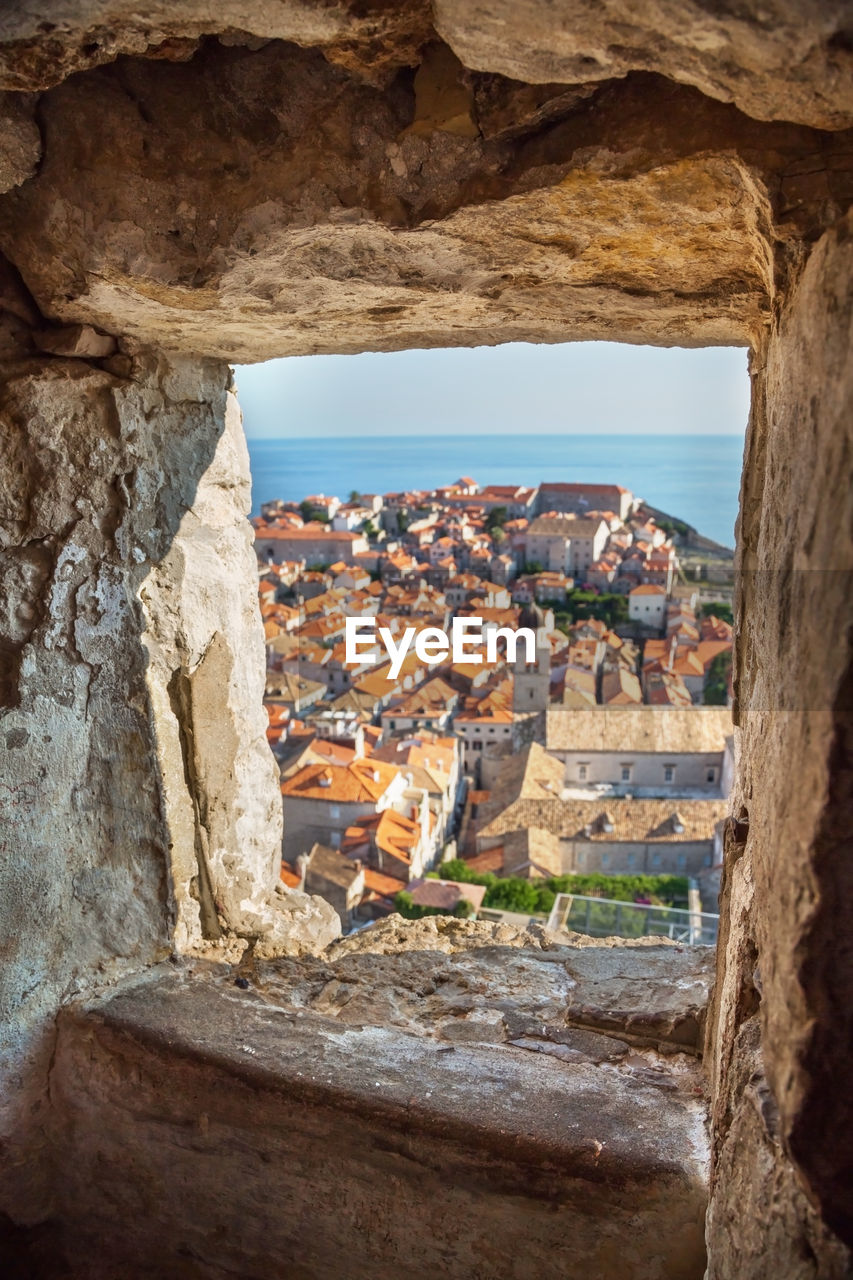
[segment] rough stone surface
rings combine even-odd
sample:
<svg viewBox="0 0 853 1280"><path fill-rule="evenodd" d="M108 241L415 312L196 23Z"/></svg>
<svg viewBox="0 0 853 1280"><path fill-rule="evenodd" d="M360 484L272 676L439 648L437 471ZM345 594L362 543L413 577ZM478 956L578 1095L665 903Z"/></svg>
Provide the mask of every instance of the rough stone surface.
<svg viewBox="0 0 853 1280"><path fill-rule="evenodd" d="M71 1154L61 1209L65 1222L85 1223L69 1235L72 1275L82 1257L93 1280L131 1267L135 1275L176 1276L182 1258L192 1258L196 1276L296 1274L307 1277L353 1276L562 1277L580 1256L596 1277L700 1278L706 1149L702 1076L690 1056L638 1048L627 1039L572 1027L572 997L596 1003L577 964L588 966L594 985L611 949L540 946L518 933L511 946L495 945L495 930L462 925L454 930L453 955L425 949L437 936L409 924L394 927L405 953L379 955L349 942L336 960L274 963L253 971L248 990L236 988L232 972L201 964L135 986L63 1019L50 1085L68 1124L56 1136ZM702 962L687 966L678 948L612 949L627 980L637 963L636 1006L622 993L623 1009L642 1017L652 964L664 1003L686 975L704 974ZM159 1228L152 1234L144 1224L154 1205Z"/></svg>
<svg viewBox="0 0 853 1280"><path fill-rule="evenodd" d="M7 93L0 92L0 193L10 190L32 176L41 156L41 138L34 116L34 95Z"/></svg>
<svg viewBox="0 0 853 1280"><path fill-rule="evenodd" d="M6 1143L43 1108L44 1064L51 1050L49 1020L61 998L180 950L227 945L229 938L260 936L266 948L294 950L327 943L338 932L332 908L302 895L275 895L282 820L275 768L264 737L262 637L252 587L253 561L248 523L248 464L228 368L212 361L164 360L139 351L122 378L82 360L18 361L7 369L0 394L0 737L4 770L0 787L1 932L4 942L0 1000L4 1063L0 1130ZM40 1162L13 1147L3 1163L23 1212ZM26 1088L10 1087L26 1071ZM182 702L183 681L193 692Z"/></svg>
<svg viewBox="0 0 853 1280"><path fill-rule="evenodd" d="M122 52L179 61L192 55L201 36L218 33L225 42L253 48L272 38L321 49L328 59L373 82L384 83L400 67L417 66L437 31L468 68L533 83L554 82L572 86L618 77L635 70L656 72L737 106L757 118L793 120L823 128L849 127L853 122L850 0L826 0L818 6L799 0L746 0L736 6L680 0L612 0L603 5L584 0L563 0L558 7L544 0L407 0L398 3L339 1L320 5L301 0L222 0L186 0L178 6L154 0L143 8L126 0L53 0L39 8L12 4L0 18L0 89L42 89L81 69L108 62Z"/></svg>
<svg viewBox="0 0 853 1280"><path fill-rule="evenodd" d="M323 50L324 56L368 80L383 83L399 68L417 65L422 47L435 37L429 0L368 0L367 4L346 0L332 0L319 4L312 0L182 0L181 4L151 0L142 8L132 0L50 0L38 9L12 4L0 16L0 87L16 90L43 89L80 70L114 60L120 54L134 54L167 61L184 61L193 55L202 36L214 34L223 45L257 49L273 38Z"/></svg>
<svg viewBox="0 0 853 1280"><path fill-rule="evenodd" d="M760 122L648 74L600 86L591 98L555 94L554 115L533 115L513 84L497 77L468 87L461 68L429 63L432 84L394 82L385 92L363 84L316 53L275 42L258 51L207 45L186 65L128 59L68 80L39 101L45 152L38 176L0 201L0 241L46 315L156 342L167 332L173 348L244 360L303 353L583 337L666 343L746 343L760 330L774 296L773 251L801 232L819 230L853 193L850 136Z"/></svg>
<svg viewBox="0 0 853 1280"><path fill-rule="evenodd" d="M654 71L695 87L712 97L736 103L744 112L757 118L800 121L823 128L848 128L853 122L853 65L849 36L853 10L847 0L826 0L818 6L803 0L746 0L736 5L709 4L704 0L612 0L600 4L582 0L565 0L557 6L544 0L435 0L436 26L468 68L497 72L520 81L576 84L623 75L634 70Z"/></svg>
<svg viewBox="0 0 853 1280"><path fill-rule="evenodd" d="M101 359L115 354L117 347L116 341L111 335L101 334L90 326L84 325L73 325L44 330L35 334L34 339L36 346L44 353L74 358L93 359Z"/></svg>
<svg viewBox="0 0 853 1280"><path fill-rule="evenodd" d="M598 1033L612 1031L631 1043L699 1053L713 965L713 949L662 945L651 938L639 946L618 937L605 943L580 935L557 935L539 927L523 930L506 925L457 921L434 916L414 923L395 916L378 925L338 942L320 959L298 966L275 962L275 968L259 970L260 980L287 992L288 999L348 1022L376 1019L378 1009L391 1025L431 1027L440 1037L477 1039L482 1027L487 1040L512 1042L519 1037L530 1038L541 1051L563 1055L562 1029L565 1025Z"/></svg>
<svg viewBox="0 0 853 1280"><path fill-rule="evenodd" d="M767 1275L770 1240L778 1262L789 1249L791 1277L842 1276L850 1262L832 1231L853 1243L850 1092L838 1084L849 1074L853 972L849 927L850 880L851 640L853 633L853 492L849 483L853 445L853 230L849 218L823 238L795 282L769 337L752 358L755 387L741 502L737 704L741 726L740 771L733 805L748 826L745 840L728 842L723 903L726 930L720 946L720 976L712 1039L716 1173L709 1237L713 1277ZM754 1152L749 1165L738 1158L745 1148Z"/></svg>

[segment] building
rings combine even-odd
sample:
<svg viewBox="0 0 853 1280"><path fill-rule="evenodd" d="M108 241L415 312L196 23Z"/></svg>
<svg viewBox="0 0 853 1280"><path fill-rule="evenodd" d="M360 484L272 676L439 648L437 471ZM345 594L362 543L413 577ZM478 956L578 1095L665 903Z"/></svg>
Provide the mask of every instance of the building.
<svg viewBox="0 0 853 1280"><path fill-rule="evenodd" d="M350 531L334 530L324 524L311 522L300 527L261 526L255 530L255 550L260 559L277 563L290 560L304 560L307 565L341 562L352 565L355 555L368 551L368 544L364 536Z"/></svg>
<svg viewBox="0 0 853 1280"><path fill-rule="evenodd" d="M285 858L292 862L316 842L339 849L344 831L360 819L372 817L388 808L405 806L405 793L411 782L402 770L386 763L366 758L353 760L346 765L316 763L304 766L281 782L284 817L283 849Z"/></svg>
<svg viewBox="0 0 853 1280"><path fill-rule="evenodd" d="M266 679L266 690L265 701L277 703L286 708L292 715L297 716L317 704L327 693L327 684L304 677L291 671L268 671Z"/></svg>
<svg viewBox="0 0 853 1280"><path fill-rule="evenodd" d="M404 770L411 776L412 786L421 789L426 793L431 811L435 818L435 842L440 848L454 829L459 801L461 776L459 742L455 737L443 736L427 731L423 731L404 738L394 738L374 749L370 759L384 761Z"/></svg>
<svg viewBox="0 0 853 1280"><path fill-rule="evenodd" d="M539 488L537 505L539 511L554 511L560 513L573 513L581 515L590 511L611 511L618 515L621 521L625 521L631 513L636 503L634 496L629 490L614 484L552 483L541 483Z"/></svg>
<svg viewBox="0 0 853 1280"><path fill-rule="evenodd" d="M377 813L360 818L347 828L342 839L341 849L348 857L360 859L367 868L398 879L402 889L411 880L421 876L434 865L438 852L435 821L427 806L412 805L407 814L389 808Z"/></svg>
<svg viewBox="0 0 853 1280"><path fill-rule="evenodd" d="M546 745L549 752L564 764L564 786L571 788L602 788L617 794L631 793L636 796L671 795L727 795L733 766L732 725L730 709L723 707L646 706L582 709L551 707L546 716Z"/></svg>
<svg viewBox="0 0 853 1280"><path fill-rule="evenodd" d="M349 932L354 922L355 913L365 891L365 876L362 864L358 859L350 859L336 849L315 842L304 859L304 891L310 894L318 894L328 901L339 915L343 932Z"/></svg>
<svg viewBox="0 0 853 1280"><path fill-rule="evenodd" d="M476 821L475 847L479 854L501 847L505 867L513 867L513 874L557 874L555 841L559 843L560 873L597 872L608 874L668 874L695 875L716 863L722 844L722 828L728 812L727 801L720 795L700 798L664 797L642 799L628 796L587 797L564 794L561 762L535 742L505 763ZM525 839L529 857L522 857ZM541 833L531 839L527 832Z"/></svg>
<svg viewBox="0 0 853 1280"><path fill-rule="evenodd" d="M408 885L414 906L430 908L449 914L457 913L462 902L468 903L470 910L466 913L475 918L487 891L486 886L439 879L421 879Z"/></svg>
<svg viewBox="0 0 853 1280"><path fill-rule="evenodd" d="M462 742L464 770L472 775L478 767L483 753L498 754L511 749L513 740L514 720L512 705L512 692L508 682L491 689L481 697L474 696L467 698L454 717L454 727Z"/></svg>
<svg viewBox="0 0 853 1280"><path fill-rule="evenodd" d="M392 701L382 713L381 720L384 734L407 733L424 729L442 731L449 725L460 696L442 677L435 676L410 693Z"/></svg>
<svg viewBox="0 0 853 1280"><path fill-rule="evenodd" d="M628 594L629 619L658 630L663 628L666 617L667 596L665 587L653 584L644 583L633 587Z"/></svg>
<svg viewBox="0 0 853 1280"><path fill-rule="evenodd" d="M609 535L608 525L599 515L587 518L551 513L536 518L528 528L526 539L526 557L528 565L537 561L547 571L571 575L583 575L594 563L598 562L605 548Z"/></svg>

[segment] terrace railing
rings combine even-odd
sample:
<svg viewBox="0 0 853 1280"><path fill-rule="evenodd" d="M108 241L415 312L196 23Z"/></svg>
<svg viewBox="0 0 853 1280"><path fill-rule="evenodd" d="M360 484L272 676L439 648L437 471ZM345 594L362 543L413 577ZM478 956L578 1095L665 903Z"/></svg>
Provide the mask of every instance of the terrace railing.
<svg viewBox="0 0 853 1280"><path fill-rule="evenodd" d="M561 893L557 895L548 920L550 930L568 930L598 937L613 935L627 937L662 936L687 945L716 945L718 935L719 915L695 910Z"/></svg>
<svg viewBox="0 0 853 1280"><path fill-rule="evenodd" d="M595 937L618 936L629 938L649 936L665 937L685 945L717 945L719 915L694 910L567 894L558 894L550 915L520 913L491 908L480 908L477 919L506 922L523 928L532 923L545 924L552 931L571 931Z"/></svg>

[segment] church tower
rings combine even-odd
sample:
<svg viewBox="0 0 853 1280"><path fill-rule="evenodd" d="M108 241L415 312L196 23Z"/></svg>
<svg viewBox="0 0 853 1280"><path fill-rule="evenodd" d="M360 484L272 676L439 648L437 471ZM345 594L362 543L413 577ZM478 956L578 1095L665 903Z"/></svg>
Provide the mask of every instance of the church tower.
<svg viewBox="0 0 853 1280"><path fill-rule="evenodd" d="M538 605L532 604L521 609L518 627L528 627L536 633L536 661L528 664L524 659L524 645L519 645L513 669L513 712L517 715L533 714L546 711L550 699L551 650L544 613Z"/></svg>

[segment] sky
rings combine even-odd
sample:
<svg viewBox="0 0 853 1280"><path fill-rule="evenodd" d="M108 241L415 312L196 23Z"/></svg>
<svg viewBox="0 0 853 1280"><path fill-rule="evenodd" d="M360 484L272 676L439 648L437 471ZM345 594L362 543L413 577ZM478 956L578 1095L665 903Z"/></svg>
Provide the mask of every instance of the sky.
<svg viewBox="0 0 853 1280"><path fill-rule="evenodd" d="M516 343L493 347L440 349L354 355L292 357L237 368L237 386L248 438L257 440L281 438L447 434L573 433L656 434L743 434L747 422L749 395L746 348L661 348L589 342L553 345Z"/></svg>

